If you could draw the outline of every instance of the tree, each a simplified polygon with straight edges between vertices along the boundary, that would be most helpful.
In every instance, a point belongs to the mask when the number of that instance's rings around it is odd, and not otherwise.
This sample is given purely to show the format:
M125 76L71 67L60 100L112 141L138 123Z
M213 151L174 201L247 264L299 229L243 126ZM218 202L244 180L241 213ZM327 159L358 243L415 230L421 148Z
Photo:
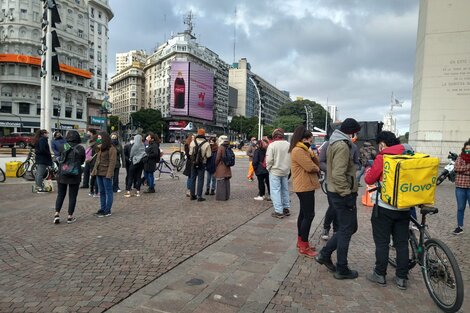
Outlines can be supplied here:
M117 116L112 115L108 117L109 123L109 127L108 131L109 133L114 132L118 132L121 128L122 130L122 125L120 121L118 116Z
M138 126L145 133L150 131L158 135L160 135L163 130L166 130L166 124L162 117L160 110L150 109L142 109L139 111L131 114L134 126Z
M327 111L319 104L314 101L306 99L302 100L298 100L291 102L285 104L279 108L278 113L278 117L287 116L294 116L302 118L302 122L306 122L307 118L305 108L304 106L309 106L312 112L313 118L312 123L314 127L317 127L322 129L325 128L325 114L328 114L328 123L330 123L331 119Z
M257 136L258 126L258 118L256 117L247 118L243 116L236 116L232 118L232 120L229 126L232 131L238 132L239 136L241 136L244 138L250 136Z
M273 125L274 128L281 128L286 132L293 132L296 127L304 123L304 121L301 116L293 115L287 115L285 116L279 116L274 120Z

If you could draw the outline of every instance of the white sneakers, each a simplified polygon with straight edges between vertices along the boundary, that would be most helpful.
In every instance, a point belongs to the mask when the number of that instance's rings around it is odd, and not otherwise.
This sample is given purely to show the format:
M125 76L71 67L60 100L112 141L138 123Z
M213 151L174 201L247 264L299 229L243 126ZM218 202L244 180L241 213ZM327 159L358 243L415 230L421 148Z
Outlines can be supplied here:
M264 199L264 197L262 196L261 196L254 197L254 200L261 201L265 200Z

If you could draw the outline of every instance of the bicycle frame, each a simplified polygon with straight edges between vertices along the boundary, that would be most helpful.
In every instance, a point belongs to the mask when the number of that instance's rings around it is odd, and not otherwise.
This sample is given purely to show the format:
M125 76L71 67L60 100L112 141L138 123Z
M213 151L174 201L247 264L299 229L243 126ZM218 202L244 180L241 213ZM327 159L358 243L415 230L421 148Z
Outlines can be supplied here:
M426 218L426 214L434 214L438 212L430 212L432 211L424 213L420 212L421 216L422 215L420 223L415 217L411 216L410 217L411 222L418 228L419 232L419 238L417 239L412 229L410 229L410 241L414 241L411 246L417 251L413 251L413 258L414 258L413 262L417 262L422 267L424 263L424 243L425 239L431 238L431 237L427 229ZM426 207L420 207L422 209Z

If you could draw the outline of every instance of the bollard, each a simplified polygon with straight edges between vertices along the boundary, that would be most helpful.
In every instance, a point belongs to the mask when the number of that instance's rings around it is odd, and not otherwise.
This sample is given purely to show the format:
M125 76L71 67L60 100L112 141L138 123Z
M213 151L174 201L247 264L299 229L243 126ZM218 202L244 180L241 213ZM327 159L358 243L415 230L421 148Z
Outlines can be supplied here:
M12 157L16 157L16 147L12 147L11 150L11 155Z

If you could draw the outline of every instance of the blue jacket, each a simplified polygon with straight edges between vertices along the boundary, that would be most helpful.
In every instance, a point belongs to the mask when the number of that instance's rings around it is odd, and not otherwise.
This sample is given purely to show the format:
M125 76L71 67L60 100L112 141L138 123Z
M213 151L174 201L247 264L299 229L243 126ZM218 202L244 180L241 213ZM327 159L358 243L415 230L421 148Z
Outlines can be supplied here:
M41 137L35 145L35 161L37 164L41 164L49 166L52 166L52 159L50 151L50 147L48 141L48 139L44 137Z
M215 164L217 153L217 149L216 151L212 151L211 157L207 160L206 167L206 171L211 174L214 174L216 170L216 166Z
M60 139L56 139L52 140L52 149L56 158L60 156L60 152L61 148L66 142L66 140L65 139L61 137Z

